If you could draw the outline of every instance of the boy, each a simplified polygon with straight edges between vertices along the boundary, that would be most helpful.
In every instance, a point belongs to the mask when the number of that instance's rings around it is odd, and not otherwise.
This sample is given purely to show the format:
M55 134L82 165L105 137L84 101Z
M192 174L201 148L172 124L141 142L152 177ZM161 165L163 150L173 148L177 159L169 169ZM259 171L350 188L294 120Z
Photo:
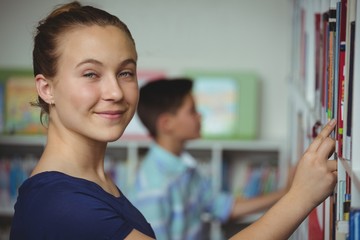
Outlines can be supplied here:
M238 218L247 214L257 212L269 208L286 193L286 188L264 196L248 199L236 198L225 192L214 194L209 179L201 176L193 159L184 150L185 145L188 140L200 138L201 116L197 111L192 91L193 81L185 78L161 79L151 81L140 89L140 97L137 111L140 119L147 129L154 140L138 170L135 186L130 197L134 204L141 211L152 226L159 240L168 239L202 239L204 227L201 215L206 212L210 213L212 217L224 222L230 219Z

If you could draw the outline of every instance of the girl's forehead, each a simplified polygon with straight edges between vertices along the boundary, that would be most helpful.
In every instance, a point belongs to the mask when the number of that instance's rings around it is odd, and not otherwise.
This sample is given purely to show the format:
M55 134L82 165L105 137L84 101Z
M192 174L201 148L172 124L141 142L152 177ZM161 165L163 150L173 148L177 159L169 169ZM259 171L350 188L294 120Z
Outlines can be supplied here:
M79 59L79 61L84 58L97 59L101 61L121 61L121 59L130 58L136 60L137 56L135 46L129 36L122 30L114 26L105 26L105 27L95 25L91 26L85 26L74 28L68 32L59 40L59 44L57 49L60 57L73 59L74 60ZM63 59L64 61L68 60Z

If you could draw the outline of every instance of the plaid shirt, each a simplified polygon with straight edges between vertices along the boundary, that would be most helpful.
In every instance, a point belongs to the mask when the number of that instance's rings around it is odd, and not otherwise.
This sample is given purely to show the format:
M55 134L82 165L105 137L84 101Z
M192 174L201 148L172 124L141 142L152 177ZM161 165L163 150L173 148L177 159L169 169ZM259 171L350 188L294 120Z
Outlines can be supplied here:
M130 200L143 214L154 230L158 240L193 239L200 240L205 233L203 231L204 223L201 218L203 213L210 213L212 217L224 221L228 219L233 203L233 199L231 195L223 193L214 194L210 179L206 178L200 174L195 164L190 164L184 160L184 156L190 154L185 154L180 158L168 152L154 143L150 148L139 168L133 190L129 195Z

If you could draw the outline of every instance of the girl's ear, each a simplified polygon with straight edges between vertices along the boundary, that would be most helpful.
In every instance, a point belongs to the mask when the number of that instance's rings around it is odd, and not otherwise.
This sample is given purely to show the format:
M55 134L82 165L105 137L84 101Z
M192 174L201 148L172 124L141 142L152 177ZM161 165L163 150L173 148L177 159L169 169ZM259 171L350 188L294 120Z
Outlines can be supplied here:
M54 103L54 98L52 88L52 82L46 78L45 77L43 74L39 74L35 76L35 78L36 86L38 94L45 102L49 104L49 105Z

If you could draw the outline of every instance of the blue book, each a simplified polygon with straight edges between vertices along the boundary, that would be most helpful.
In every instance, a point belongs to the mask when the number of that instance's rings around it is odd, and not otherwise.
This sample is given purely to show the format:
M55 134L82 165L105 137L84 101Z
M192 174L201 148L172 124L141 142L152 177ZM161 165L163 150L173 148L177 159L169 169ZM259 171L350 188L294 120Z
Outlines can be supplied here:
M350 212L349 229L349 240L359 240L360 238L360 209L351 209Z

